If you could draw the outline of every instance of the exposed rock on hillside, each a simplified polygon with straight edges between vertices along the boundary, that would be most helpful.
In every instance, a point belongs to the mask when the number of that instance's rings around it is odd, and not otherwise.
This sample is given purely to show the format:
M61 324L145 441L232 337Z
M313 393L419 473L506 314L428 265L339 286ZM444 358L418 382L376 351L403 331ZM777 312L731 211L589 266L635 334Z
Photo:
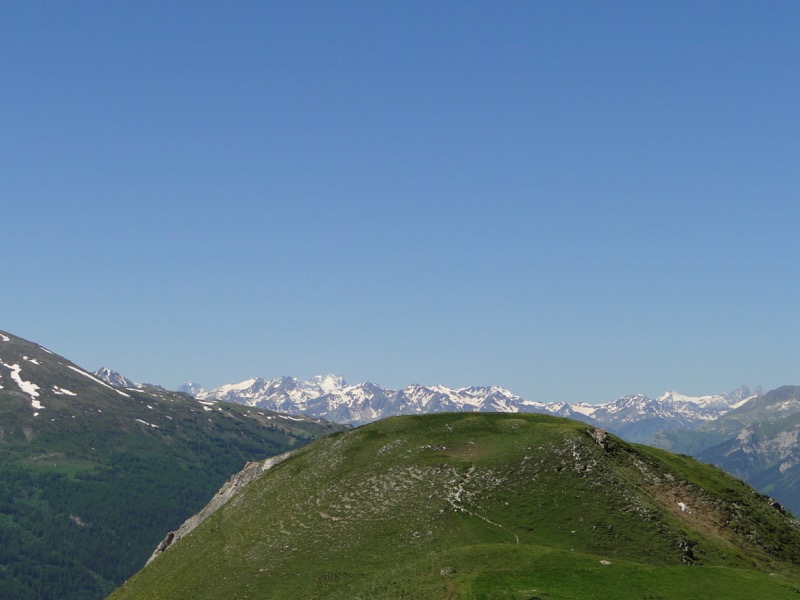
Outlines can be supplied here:
M168 533L165 539L159 544L146 564L148 564L173 544L187 535L238 493L246 486L259 477L270 468L289 458L294 452L290 451L280 455L268 458L262 461L249 462L243 470L237 473L226 482L202 510L185 521L178 530Z

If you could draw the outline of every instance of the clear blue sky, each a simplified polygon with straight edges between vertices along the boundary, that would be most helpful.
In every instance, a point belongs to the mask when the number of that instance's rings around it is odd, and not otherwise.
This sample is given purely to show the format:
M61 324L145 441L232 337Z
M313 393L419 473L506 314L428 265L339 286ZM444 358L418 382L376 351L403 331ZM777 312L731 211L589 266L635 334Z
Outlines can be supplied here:
M370 380L390 388L407 384L502 385L529 399L602 402L627 393L659 394L671 387L690 394L725 392L738 386L800 384L800 6L798 2L8 2L0 22L0 220L2 224L0 328L38 342L90 369L106 365L140 381L176 386L189 378L209 387L253 377L337 372L353 383Z

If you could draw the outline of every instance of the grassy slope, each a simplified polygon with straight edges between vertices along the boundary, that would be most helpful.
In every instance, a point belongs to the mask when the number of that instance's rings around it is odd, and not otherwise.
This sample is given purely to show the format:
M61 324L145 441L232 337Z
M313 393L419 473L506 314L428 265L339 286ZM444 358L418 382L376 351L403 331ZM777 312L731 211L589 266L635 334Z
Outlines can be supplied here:
M683 597L797 598L800 530L747 486L693 460L652 449L628 445L614 438L606 449L589 436L587 425L540 415L449 414L394 418L319 440L258 479L189 536L162 555L112 596L114 600L141 598L665 598Z

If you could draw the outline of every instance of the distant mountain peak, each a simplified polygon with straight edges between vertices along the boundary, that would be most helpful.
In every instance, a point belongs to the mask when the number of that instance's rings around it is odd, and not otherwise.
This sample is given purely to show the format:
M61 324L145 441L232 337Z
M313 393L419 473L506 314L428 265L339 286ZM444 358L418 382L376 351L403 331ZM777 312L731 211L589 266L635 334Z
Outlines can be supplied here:
M319 375L315 376L310 380L322 388L332 390L338 388L345 387L347 384L342 375L334 374L327 374L323 375Z
M177 390L179 392L185 393L191 396L196 397L200 394L207 392L201 385L194 382L189 381L180 385Z
M131 388L136 389L141 387L141 385L128 378L121 374L106 367L101 367L101 368L93 372L93 375L113 386L121 388Z

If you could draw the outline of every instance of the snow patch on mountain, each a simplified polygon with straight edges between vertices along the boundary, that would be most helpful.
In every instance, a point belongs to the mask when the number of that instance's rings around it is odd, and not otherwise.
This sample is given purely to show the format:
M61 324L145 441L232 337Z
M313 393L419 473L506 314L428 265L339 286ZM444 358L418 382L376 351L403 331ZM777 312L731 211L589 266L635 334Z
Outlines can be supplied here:
M582 403L576 403L574 404L568 404L569 408L574 412L586 416L591 417L595 413L597 409L597 405L593 405Z
M60 395L77 396L77 394L71 391L61 387L53 385L53 394Z
M21 368L19 364L7 364L3 362L0 362L5 367L9 369L11 378L16 382L21 391L31 397L31 405L34 410L39 410L45 407L36 399L39 395L39 386L32 382L23 380L20 374Z
M758 397L758 396L753 395L755 396L750 396L743 399L733 404L729 407L733 410L737 409L743 406L752 400Z

